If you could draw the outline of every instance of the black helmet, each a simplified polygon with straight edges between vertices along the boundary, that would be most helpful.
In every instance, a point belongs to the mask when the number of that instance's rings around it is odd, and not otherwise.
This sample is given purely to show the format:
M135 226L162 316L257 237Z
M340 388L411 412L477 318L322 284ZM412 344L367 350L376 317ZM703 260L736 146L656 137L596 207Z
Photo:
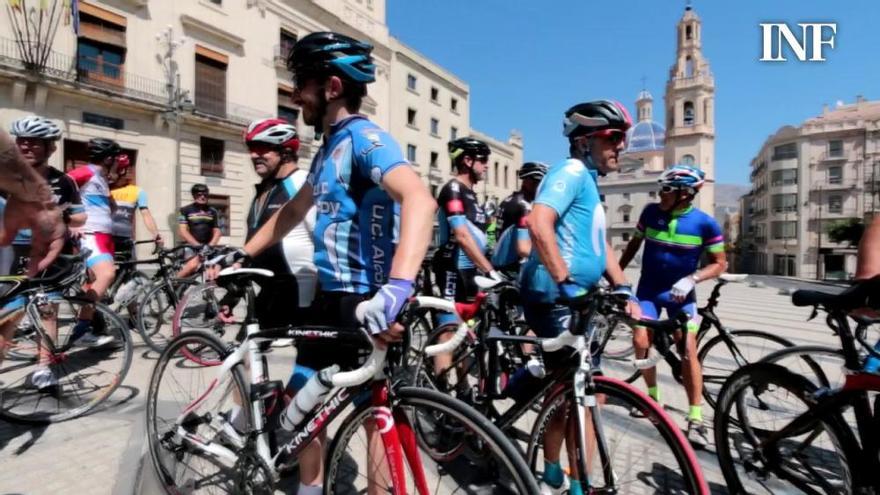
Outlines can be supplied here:
M469 137L464 137L448 142L448 150L452 163L456 164L459 157L468 156L474 157L479 156L489 156L491 152L487 144L480 140Z
M624 132L632 126L632 120L625 106L616 101L608 100L595 101L577 104L566 111L563 123L563 135L567 137L572 138L608 129L616 129Z
M524 179L528 178L541 181L547 172L548 168L546 164L539 162L526 162L518 172L518 176L520 179Z
M370 83L375 81L375 71L376 67L371 58L372 45L362 42L341 34L330 32L316 32L308 35L297 41L289 53L287 60L287 67L294 74L294 78L313 75L335 75L354 82L363 83Z
M197 183L199 184L194 184L191 188L191 193L194 197L197 193L206 193L206 195L209 191L208 187L204 184L203 184Z
M122 151L119 145L113 140L102 138L94 138L89 141L87 146L89 159L93 161L102 160L109 157L113 157L120 154Z

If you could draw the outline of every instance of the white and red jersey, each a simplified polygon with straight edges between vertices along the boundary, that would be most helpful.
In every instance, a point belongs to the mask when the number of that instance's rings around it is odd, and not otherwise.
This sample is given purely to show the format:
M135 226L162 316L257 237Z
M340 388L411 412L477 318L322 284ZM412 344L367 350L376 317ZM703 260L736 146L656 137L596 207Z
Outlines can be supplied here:
M84 232L105 233L112 233L112 217L110 188L107 180L103 175L101 167L92 164L72 169L68 174L77 184L85 211L88 217L83 228Z

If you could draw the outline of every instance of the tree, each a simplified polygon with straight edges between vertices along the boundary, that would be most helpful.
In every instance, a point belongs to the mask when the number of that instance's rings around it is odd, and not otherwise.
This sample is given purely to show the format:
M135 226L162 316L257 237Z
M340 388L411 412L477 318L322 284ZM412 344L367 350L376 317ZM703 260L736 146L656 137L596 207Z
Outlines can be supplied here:
M827 232L831 240L836 243L847 243L851 246L857 246L865 229L865 223L860 219L854 218L837 222L829 226Z

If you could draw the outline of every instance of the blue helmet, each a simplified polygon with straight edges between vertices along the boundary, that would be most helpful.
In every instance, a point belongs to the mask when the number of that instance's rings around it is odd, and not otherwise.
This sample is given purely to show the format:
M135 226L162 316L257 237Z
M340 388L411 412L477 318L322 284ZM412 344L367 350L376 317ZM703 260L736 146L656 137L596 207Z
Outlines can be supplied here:
M287 60L287 66L296 79L312 76L335 75L350 81L367 84L375 81L375 73L376 67L372 60L371 53L373 46L341 34L330 32L316 32L308 35L299 40L290 51Z
M669 186L678 189L688 189L695 194L703 185L705 178L705 172L697 168L691 166L678 164L664 171L658 179L658 183L663 186Z

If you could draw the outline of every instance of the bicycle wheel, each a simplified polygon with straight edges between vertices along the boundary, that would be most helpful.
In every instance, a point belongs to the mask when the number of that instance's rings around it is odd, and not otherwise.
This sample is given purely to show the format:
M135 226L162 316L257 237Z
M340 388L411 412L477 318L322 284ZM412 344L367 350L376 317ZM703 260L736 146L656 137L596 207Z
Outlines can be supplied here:
M632 328L626 323L620 319L612 316L602 315L595 315L593 323L596 327L596 341L600 343L600 347L603 359L610 359L623 360L630 357L634 352L632 340Z
M394 421L401 430L414 429L440 436L453 432L468 439L470 455L462 455L449 462L440 463L425 455L420 455L413 444L413 449L422 464L429 494L458 493L503 493L536 494L539 487L516 449L497 427L475 410L461 402L433 390L410 387L395 388L392 410ZM350 414L335 434L328 453L324 493L345 494L366 493L372 480L385 493L389 482L387 474L369 459L370 441L368 430L375 430L374 417L388 418L387 408L375 408L365 403ZM407 462L405 493L418 493L411 462ZM383 450L374 446L372 452Z
M212 283L203 283L189 286L180 298L172 319L172 331L174 338L186 332L201 330L212 334L224 341L229 341L235 334L239 325L233 322L224 322L220 317L220 303L228 292L224 288ZM202 356L199 347L187 346L182 351L187 358L201 364L212 365L218 364L210 351L206 356ZM238 307L232 316L236 318L238 322L242 321L244 308Z
M43 424L67 420L84 415L109 398L123 381L131 365L132 346L127 325L105 305L77 296L49 295L46 304L39 308L41 318L27 334L17 334L16 343L19 359L4 361L0 366L0 373L4 383L0 398L0 416L12 421ZM92 326L94 333L105 341L98 345L86 346L73 331L85 306L93 306ZM57 332L52 353L43 345L43 353L51 353L49 360L41 364L38 357L43 338L51 338L47 329L54 325ZM35 371L45 375L47 369L57 383L37 389L33 380Z
M828 388L842 386L845 379L843 371L845 362L845 356L842 349L816 345L805 345L803 346L794 346L773 352L762 358L760 362L777 364L796 374L803 376L808 379L816 386L822 388Z
M239 407L242 398L248 398L243 366L237 365L220 376L220 366L209 366L193 363L182 353L185 348L195 346L202 348L204 355L212 351L220 363L227 354L224 344L209 333L193 331L172 340L162 353L152 373L147 396L147 433L152 463L159 478L168 493L211 493L240 493L242 473L237 463L226 463L221 459L183 440L179 434L181 429L199 438L224 444L223 432L211 426L211 418L221 414L241 433L245 433L252 425L251 407ZM187 420L177 427L176 420L200 398L204 400L188 411ZM206 395L210 389L214 393Z
M602 431L608 451L604 456L598 453L593 434L587 435L587 463L590 470L588 477L593 492L585 489L584 493L620 493L709 494L708 488L695 454L679 428L662 408L646 395L622 381L602 376L594 376L599 402L598 415L591 409L592 423L596 431ZM543 442L547 428L559 412L564 418L573 395L570 382L549 395L533 426L528 445L526 459L532 471L539 477L543 475L545 456ZM563 446L558 458L563 466L571 466L572 462ZM635 407L645 417L637 418L630 414Z
M734 371L747 364L758 361L765 356L777 350L788 348L794 345L791 341L766 332L754 330L733 330L729 332L731 345L720 334L713 337L698 349L698 359L702 366L703 382L703 395L706 401L711 407L715 408L717 395L726 380Z
M720 466L731 494L822 493L852 493L852 474L849 467L852 452L858 452L857 442L839 414L834 413L822 415L812 424L770 446L763 443L770 433L779 431L792 420L816 405L813 397L816 387L805 378L792 373L780 366L767 363L753 363L738 370L732 375L720 393L714 421L716 447Z
M195 283L192 279L172 279L170 286L166 281L160 279L151 285L139 305L137 322L140 335L147 345L156 352L161 353L173 336L172 321L176 306L186 288Z

